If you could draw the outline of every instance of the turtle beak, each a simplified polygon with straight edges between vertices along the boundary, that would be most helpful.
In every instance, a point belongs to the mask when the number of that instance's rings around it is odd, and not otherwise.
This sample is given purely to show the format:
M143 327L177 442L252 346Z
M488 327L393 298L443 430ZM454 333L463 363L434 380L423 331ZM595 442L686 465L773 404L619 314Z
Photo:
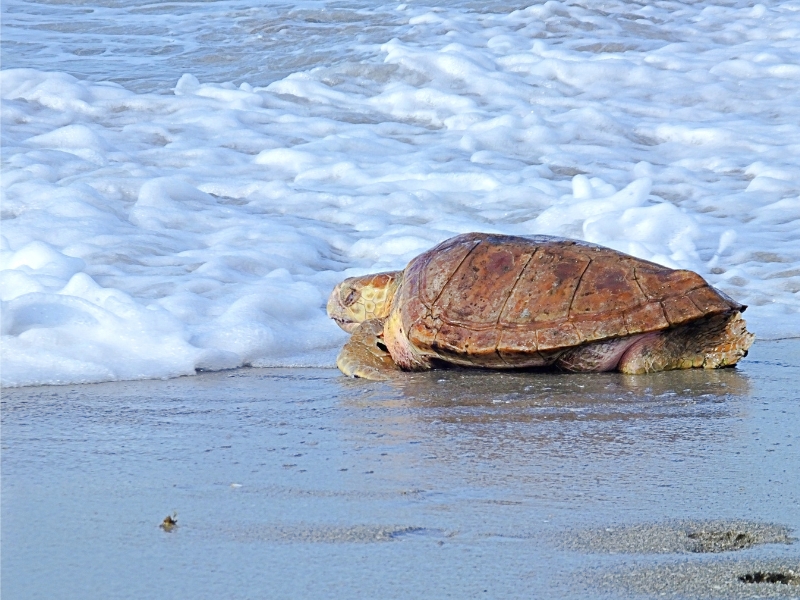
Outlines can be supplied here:
M333 319L339 327L348 333L352 334L357 327L360 323L341 318L336 317L332 317Z

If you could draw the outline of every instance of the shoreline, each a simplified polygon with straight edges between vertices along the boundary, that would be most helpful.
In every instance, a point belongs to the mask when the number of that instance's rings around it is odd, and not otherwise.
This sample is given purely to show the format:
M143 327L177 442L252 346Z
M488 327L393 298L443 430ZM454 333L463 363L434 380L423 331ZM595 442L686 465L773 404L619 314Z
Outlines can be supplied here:
M225 369L211 370L197 369L195 373L182 375L174 377L135 379L119 379L103 381L93 381L58 383L52 383L28 385L6 385L0 386L0 390L22 390L40 388L75 386L87 386L105 384L131 384L139 382L179 380L214 374L245 372L249 370L263 371L278 370L300 371L307 370L331 370L341 375L333 362L330 366L261 366L255 367L247 365ZM530 373L544 375L559 375L560 373L547 370L537 371L521 369L509 369L505 371L497 369L474 369L475 372L487 374L494 373ZM768 344L795 340L800 341L800 336L791 336L783 338L772 338L764 339L757 337L754 344ZM473 371L462 367L452 369L438 369L438 371L456 370L465 371ZM739 362L744 364L747 360L746 357ZM733 365L733 369L740 368L740 365ZM695 371L699 369L691 369Z

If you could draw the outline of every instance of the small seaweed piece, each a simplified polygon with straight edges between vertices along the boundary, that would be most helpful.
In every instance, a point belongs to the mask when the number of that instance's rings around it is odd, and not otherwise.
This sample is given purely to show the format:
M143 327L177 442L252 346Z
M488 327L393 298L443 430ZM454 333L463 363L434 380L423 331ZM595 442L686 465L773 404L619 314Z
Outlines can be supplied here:
M170 515L166 516L162 522L159 527L165 531L170 532L176 527L178 523L177 518L177 512L173 512L171 516Z

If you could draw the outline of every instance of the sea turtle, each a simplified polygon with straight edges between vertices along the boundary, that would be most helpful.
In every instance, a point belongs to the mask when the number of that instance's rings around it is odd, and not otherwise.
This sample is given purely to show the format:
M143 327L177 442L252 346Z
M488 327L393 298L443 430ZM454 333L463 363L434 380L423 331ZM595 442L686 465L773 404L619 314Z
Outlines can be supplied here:
M547 367L573 372L618 371L632 374L697 367L714 368L734 365L744 356L754 339L741 316L746 307L709 285L702 277L691 271L675 270L593 244L548 236L521 237L470 232L447 240L412 260L403 271L348 278L334 288L327 305L328 315L352 335L338 356L337 365L345 375L386 380L394 371L427 369L445 364L496 369Z

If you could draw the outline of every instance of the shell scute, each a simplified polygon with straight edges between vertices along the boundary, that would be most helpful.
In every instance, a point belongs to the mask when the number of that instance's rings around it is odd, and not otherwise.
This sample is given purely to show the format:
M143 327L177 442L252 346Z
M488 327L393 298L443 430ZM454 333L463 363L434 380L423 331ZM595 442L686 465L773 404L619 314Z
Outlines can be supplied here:
M581 342L586 342L621 336L628 335L628 331L625 322L624 314L620 311L609 311L608 314L604 314L602 318L586 318L573 320L573 323Z
M570 303L581 277L591 260L573 246L565 246L561 248L538 246L510 294L504 310L499 320L500 326L539 325L563 320L568 317Z
M475 247L463 261L447 283L435 304L435 314L442 315L442 319L454 325L468 324L476 327L486 326L495 328L511 292L536 248L517 245L504 245L480 244Z
M498 329L494 328L475 330L447 323L442 323L439 329L433 347L437 354L455 364L466 365L478 364L490 367L494 366L501 367L506 365L495 350L498 344L500 333Z
M435 341L439 328L439 323L428 316L424 316L412 322L404 328L409 338L414 340L416 346L422 349L430 349L434 347Z
M557 357L559 353L541 353L537 351L512 348L504 348L502 349L498 348L497 354L502 361L503 366L515 368L541 367L551 365ZM500 345L502 347L502 341Z
M688 296L676 296L667 298L663 302L664 310L670 325L674 326L700 317L704 315L691 300Z
M410 266L412 271L411 276L418 279L416 283L419 287L421 300L429 307L433 306L450 280L466 258L481 241L477 239L471 239L465 235L443 243L415 259Z
M710 315L717 314L731 310L731 304L737 310L743 310L742 305L718 293L708 285L695 289L688 293L688 297L699 310L704 314Z
M668 328L670 325L664 312L664 308L660 302L652 301L634 308L625 313L625 326L630 335L646 332L655 331Z
M544 328L536 330L537 351L541 351L572 346L582 342L579 332L573 323L569 322L564 322L557 326Z
M659 300L669 296L677 296L684 295L694 289L707 286L705 280L694 272L683 270L674 270L644 261L639 261L640 265L636 265L635 276L641 289L648 298Z
M513 362L515 356L522 355L526 355L538 352L537 334L526 336L515 335L515 331L501 330L500 337L497 348L498 352L505 360Z
M588 266L581 279L571 304L569 314L577 316L619 312L638 306L647 300L634 277L634 271L628 261L621 260L617 257L610 256L608 252L597 252L595 257Z

